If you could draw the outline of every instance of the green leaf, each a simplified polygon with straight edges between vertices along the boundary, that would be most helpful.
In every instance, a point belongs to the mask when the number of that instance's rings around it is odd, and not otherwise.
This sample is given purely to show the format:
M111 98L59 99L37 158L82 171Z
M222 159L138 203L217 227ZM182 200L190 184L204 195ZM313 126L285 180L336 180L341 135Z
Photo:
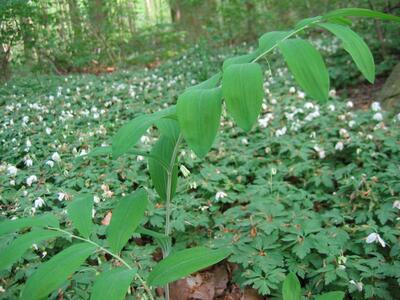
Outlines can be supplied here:
M56 255L46 262L40 265L36 271L29 277L22 292L21 298L24 300L37 300L47 298L48 294L58 288L67 278L71 274L85 261L87 257L95 251L96 247L88 243L80 243L69 247Z
M148 203L148 197L146 191L143 189L139 189L133 193L120 199L117 207L113 211L111 220L107 230L107 240L113 252L116 253L120 252L135 231L142 219Z
M281 41L289 36L292 32L293 31L273 31L263 34L259 39L259 47L258 51L261 55L261 53L265 53L269 51L274 47Z
M256 51L249 54L242 55L229 58L224 61L223 65L223 69L225 69L231 65L236 64L250 63L251 62L260 54L259 51Z
M186 91L178 98L177 107L177 115L182 133L183 136L191 149L201 158L205 156L211 148L217 134L220 123L222 99L221 88L216 88L212 89L194 89Z
M205 81L202 82L198 84L188 88L185 90L196 89L211 89L217 87L217 85L220 79L221 79L222 74L223 73L219 72L218 73L214 75Z
M312 24L317 23L322 19L322 16L315 16L317 17L312 17L301 20L297 23L296 24L294 28L296 29L300 29L300 28L308 26Z
M357 8L344 8L342 9L335 10L333 11L328 13L323 16L324 19L328 19L332 17L347 17L351 16L364 17L377 18L383 20L391 21L400 22L400 17L394 16L395 15L386 14L381 12L375 11L369 9Z
M0 270L6 269L21 258L24 253L35 243L39 243L42 241L53 238L63 235L62 233L55 231L39 229L34 229L30 232L20 236L14 240L6 247L1 250L0 255Z
M222 82L222 89L228 111L232 116L236 123L245 131L250 131L253 125L256 121L260 112L263 98L263 77L261 68L258 64L252 63L246 64L236 64L230 66L224 70Z
M198 248L193 248L182 250L172 254L157 264L153 269L148 278L148 281L151 286L161 286L187 276L194 272L195 272L217 263L231 254L230 250L226 249L222 249L214 250L203 247L196 247Z
M168 177L168 168L169 168L176 143L176 140L169 138L166 136L160 136L159 140L152 147L148 161L148 166L151 179L155 189L163 201L166 201L166 193ZM178 168L174 161L174 166L172 170L171 199L175 193L177 183L178 175Z
M89 238L91 232L93 227L92 217L93 203L93 196L89 195L82 195L75 199L69 204L67 209L69 217L72 221L74 226L80 233L84 238Z
M119 268L104 272L95 280L92 291L91 300L123 300L132 281L134 277L137 272L138 271L134 269Z
M46 227L50 226L59 228L59 224L58 220L54 215L50 214L46 214L39 216L22 218L13 220L7 220L0 223L0 235L1 235L17 231L24 228L31 227Z
M349 28L338 24L327 23L323 23L318 25L336 35L343 43L343 48L350 54L358 68L367 80L373 83L375 78L375 66L373 56L370 50L367 45L361 37Z
M297 277L294 273L289 273L291 274L288 274L283 283L282 291L283 299L284 300L300 300L301 298L301 286L299 281Z
M319 52L307 41L300 39L289 39L280 43L279 47L291 72L298 83L307 94L318 101L325 102L328 100L329 86L329 77L327 69L323 60Z
M164 118L159 120L155 123L157 127L160 132L160 134L168 137L176 142L178 139L180 131L179 125L178 121L173 119Z
M121 127L117 132L113 138L112 143L112 148L113 156L116 158L127 152L130 148L134 146L145 133L149 127L153 125L156 121L162 118L169 117L175 114L175 105L168 108L154 113L150 115L142 115L130 121Z
M314 299L316 300L342 300L344 298L345 294L344 292L340 291L332 291L334 292L329 292L318 296Z
M161 248L163 251L163 253L168 253L171 247L172 241L171 242L171 237L167 236L164 234L151 230L141 227L139 228L138 228L136 232L146 235L151 236Z

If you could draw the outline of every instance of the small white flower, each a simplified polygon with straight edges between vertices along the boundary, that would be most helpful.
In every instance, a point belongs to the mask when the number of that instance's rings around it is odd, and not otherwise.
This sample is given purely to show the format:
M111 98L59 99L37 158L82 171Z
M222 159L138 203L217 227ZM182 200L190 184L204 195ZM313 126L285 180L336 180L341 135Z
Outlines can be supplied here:
M57 152L54 152L51 157L53 161L57 162L61 161L61 158Z
M6 291L1 285L0 288L0 293L4 293Z
M215 196L215 200L217 200L225 198L227 195L226 193L222 191L218 191Z
M291 88L290 86L289 93L294 94L296 92L296 88L292 86Z
M51 169L54 165L54 161L50 160L48 160L48 162L47 160L45 164L49 166L50 166Z
M365 137L369 140L373 140L373 135L369 134Z
M333 112L335 111L335 105L331 104L328 106L328 109Z
M44 205L45 205L45 201L40 197L38 197L34 202L34 207L35 209L40 208Z
M351 128L357 123L353 120L351 120L350 122L349 120L348 126Z
M138 160L136 161L143 161L144 159L144 157L140 155L138 155L136 159Z
M33 165L33 163L32 159L28 158L27 157L24 161L25 166L29 167Z
M7 169L8 174L11 176L16 176L18 169L14 166L10 165Z
M315 151L317 152L320 159L324 159L326 155L324 149L323 149L317 145L315 145L314 148Z
M339 135L345 138L348 138L349 136L349 135L346 129L342 128L339 130Z
M348 101L346 104L347 107L349 108L353 108L354 106L353 102L352 101Z
M287 129L288 128L284 127L280 129L279 129L275 132L275 136L278 137L285 135L287 131Z
M247 139L246 138L242 138L241 143L244 145L248 145L249 143Z
M329 91L329 96L333 98L334 97L336 96L336 91L337 90L333 89Z
M95 203L99 203L100 201L100 196L99 198L96 194L93 198L93 200Z
M36 175L32 175L30 176L26 179L26 183L29 187L30 186L35 182L37 182L37 177Z
M142 136L140 140L142 142L140 143L147 144L150 142L150 138L148 136L144 135L145 136Z
M379 234L374 232L374 233L369 234L366 239L366 243L369 244L376 242L374 243L380 243L382 247L385 247L386 245L385 241L381 238Z
M273 98L270 100L271 105L272 104L273 105L277 104L277 99ZM400 118L399 119L400 121Z
M189 184L190 189L197 189L197 183L194 181L190 183Z
M59 201L63 201L65 199L66 195L67 194L63 192L59 192L58 195L58 197L57 197Z
M190 171L182 164L181 166L180 164L180 170L182 173L184 177L188 177L190 175Z
M376 112L381 110L381 106L379 102L373 102L371 105L371 109Z
M335 150L340 151L342 151L344 149L344 145L343 142L339 141L335 146Z
M32 145L30 140L28 138L26 141L26 147L30 148Z
M45 129L46 134L50 135L52 133L52 129L48 127Z
M299 91L298 90L297 95L299 99L304 99L306 95L304 92Z
M400 200L396 200L395 202L394 200L393 207L394 208L400 209Z
M383 117L382 113L378 112L374 114L373 118L374 120L379 122L383 120Z
M305 109L313 109L314 108L314 104L311 102L306 102L304 106Z
M22 120L22 122L26 124L27 123L29 122L29 117L28 116L24 116Z
M353 280L350 280L349 283L355 285L355 286L360 293L363 289L363 283L361 282L357 282Z
M277 169L275 168L271 168L271 175L276 175L277 173Z

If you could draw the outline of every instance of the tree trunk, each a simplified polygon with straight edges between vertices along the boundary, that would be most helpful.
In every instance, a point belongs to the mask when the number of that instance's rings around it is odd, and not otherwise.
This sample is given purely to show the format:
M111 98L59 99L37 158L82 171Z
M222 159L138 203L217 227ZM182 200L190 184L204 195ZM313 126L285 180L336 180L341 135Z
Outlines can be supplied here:
M79 40L81 39L82 31L82 23L81 16L77 2L77 0L67 0L68 4L69 11L69 15L72 29L74 34L74 40Z

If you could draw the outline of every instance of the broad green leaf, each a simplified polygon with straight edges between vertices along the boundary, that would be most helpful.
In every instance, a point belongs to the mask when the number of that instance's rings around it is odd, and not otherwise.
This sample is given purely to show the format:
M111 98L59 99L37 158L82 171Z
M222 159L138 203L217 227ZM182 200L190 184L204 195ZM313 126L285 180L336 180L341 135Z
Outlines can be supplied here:
M283 300L300 300L301 298L301 288L300 283L297 277L294 273L289 273L291 274L288 274L283 283L282 290Z
M230 250L224 249L213 250L205 247L198 247L183 250L172 254L158 263L153 269L148 278L148 281L151 286L161 286L189 275L192 273L200 270L217 263L231 254Z
M55 227L59 227L59 223L57 219L54 215L50 214L46 214L39 216L22 218L13 220L7 220L0 223L0 235L1 235L17 231L24 228L33 227L49 227L47 226Z
M331 23L333 23L345 26L350 26L352 25L352 21L349 19L345 17L332 17L327 20Z
M334 292L329 292L318 296L314 299L316 300L340 300L344 299L345 293L341 291L332 291Z
M196 85L187 88L187 90L194 89L209 89L217 87L218 83L221 78L222 74L223 73L219 72L218 73L214 75L205 81L202 82Z
M232 116L236 123L245 131L250 131L253 125L256 121L260 112L264 93L263 88L263 77L261 67L255 63L249 63L247 64L236 64L230 66L224 70L222 84L222 89L228 111Z
M6 247L1 250L0 255L0 270L6 269L21 258L22 256L33 244L42 242L42 241L53 238L63 235L63 234L57 231L48 230L40 229L34 229L30 232L20 236L14 240Z
M342 8L344 9L340 9L332 11L328 13L323 16L324 19L328 19L332 17L350 17L348 16L364 17L377 18L383 20L400 22L400 17L380 12L362 8Z
M92 217L93 203L93 196L88 194L86 195L79 196L75 199L69 203L67 211L69 217L73 223L74 227L78 230L81 235L86 238L89 238L91 232L93 227Z
M223 69L225 69L231 65L236 64L250 63L251 62L260 54L259 51L255 51L253 52L248 54L232 57L225 60L223 64Z
M215 88L213 89L199 89L189 90L185 92L178 98L177 107L177 114L180 126L183 136L191 149L201 158L205 156L211 148L217 134L220 123L222 100L221 88Z
M343 48L350 54L358 68L368 81L373 83L375 78L375 66L373 56L370 50L367 45L361 37L349 28L338 24L327 23L323 23L318 25L336 35L343 43Z
M141 227L135 231L141 234L147 235L153 238L163 251L163 253L168 253L171 247L172 242L170 237L158 232Z
M308 95L317 100L323 102L328 101L329 85L329 77L327 69L323 60L319 52L307 41L300 39L289 39L280 43L279 47L284 57L289 69L300 86Z
M95 281L93 287L91 296L91 300L123 300L134 277L137 272L138 271L134 269L118 268L110 271L106 271L99 275Z
M58 288L86 259L89 256L96 250L96 247L88 243L80 243L69 247L56 255L46 262L40 265L36 271L29 277L22 292L21 298L24 300L37 300L47 298L48 294Z
M319 22L322 18L321 16L315 16L317 17L312 17L301 20L297 23L296 24L294 28L296 29L300 29L300 28L308 26L315 23Z
M178 139L180 131L178 121L176 120L166 118L162 118L155 123L161 135L168 136L166 137L170 138L176 142Z
M152 147L148 161L148 166L151 179L154 187L162 200L166 202L168 175L168 171L167 171L171 164L171 161L174 150L176 144L176 140L170 138L162 135L156 143ZM175 157L174 165L172 170L171 185L171 200L175 192L177 183L178 175L178 168L175 163L176 159Z
M107 240L113 252L116 253L120 252L134 232L143 218L148 202L148 197L146 191L143 189L139 189L133 193L120 199L118 205L112 212L112 217L107 230Z
M259 47L258 52L260 53L264 53L269 51L274 47L281 41L289 36L293 32L289 31L274 31L263 34L259 39Z
M112 151L115 158L120 156L125 153L138 142L141 137L147 130L151 126L158 120L162 118L169 117L175 114L175 106L173 106L168 108L154 113L150 115L142 115L128 122L119 129L113 138L112 143Z

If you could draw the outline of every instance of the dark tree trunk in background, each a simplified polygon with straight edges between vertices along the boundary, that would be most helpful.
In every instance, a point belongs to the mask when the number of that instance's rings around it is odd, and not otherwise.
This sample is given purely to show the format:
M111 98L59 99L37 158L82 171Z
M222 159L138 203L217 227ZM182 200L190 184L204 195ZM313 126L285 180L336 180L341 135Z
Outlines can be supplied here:
M8 80L11 76L10 60L10 56L11 46L10 47L6 46L2 45L4 46L0 46L0 69L1 67L0 76L0 82L3 82Z
M89 12L92 25L97 34L105 33L108 26L107 17L107 12L105 0L88 0L89 2Z
M218 16L217 5L216 0L191 1L189 0L170 0L170 8L171 18L174 23L181 29L187 31L193 38L197 38L201 34L206 34L207 32L203 30L203 26L210 22L218 23Z

